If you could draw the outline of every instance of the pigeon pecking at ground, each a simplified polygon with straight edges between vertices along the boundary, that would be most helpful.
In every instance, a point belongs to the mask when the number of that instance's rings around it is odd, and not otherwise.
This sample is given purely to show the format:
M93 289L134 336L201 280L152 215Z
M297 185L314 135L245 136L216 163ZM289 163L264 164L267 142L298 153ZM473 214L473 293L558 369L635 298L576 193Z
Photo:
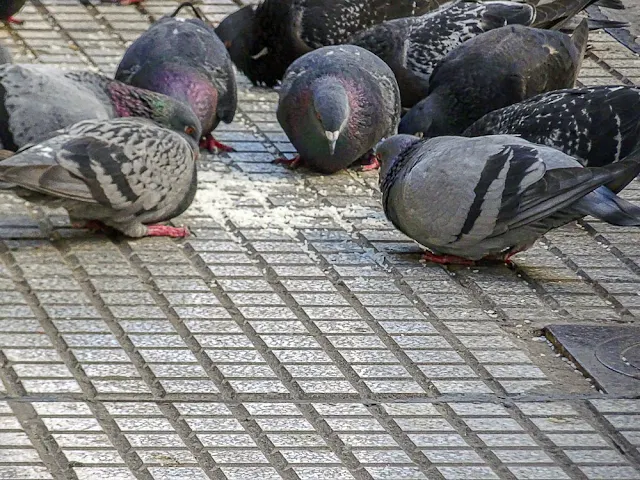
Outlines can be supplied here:
M282 79L287 68L294 60L316 48L344 43L354 33L390 19L419 15L435 9L447 0L416 0L410 1L388 0L263 0L258 6L249 5L231 14L216 27L216 32L227 47L236 66L256 85L274 86Z
M296 60L286 72L279 95L277 119L299 154L293 161L278 159L279 163L303 164L321 173L333 173L348 166L368 154L380 139L395 133L401 110L398 86L391 70L383 61L368 51L356 46L344 45L325 47L313 51ZM377 168L377 162L373 162L364 169ZM369 160L375 157L369 154Z
M7 64L12 63L12 56L9 50L6 46L1 43L0 44L0 64Z
M487 113L524 100L538 94L554 90L573 87L586 49L589 29L585 18L570 37L564 33L517 25L506 26L483 33L466 42L448 54L436 67L431 75L428 96L415 105L402 119L399 126L399 133L420 134L426 137L460 134L474 122Z
M67 127L83 120L96 119L105 120L117 117L144 117L162 123L176 115L186 115L185 111L190 110L189 106L170 97L146 90L139 89L96 73L84 71L64 71L47 65L8 64L0 66L0 148L14 151L27 144L40 142L42 138L51 132Z
M614 225L627 226L640 226L640 208L615 195L640 173L640 147L636 148L626 159L603 167L584 167L575 159L553 148L534 144L515 136L503 135L469 138L448 136L422 140L410 135L397 135L381 143L375 151L381 161L380 182L385 214L395 227L433 252L426 255L427 260L439 263L470 264L480 259L508 261L511 256L530 247L546 232L588 215L592 216Z
M536 96L522 102L487 114L470 126L462 135L470 137L498 134L510 134L519 135L526 140L556 148L578 159L584 166L599 167L628 156L640 139L640 88L616 85L560 90Z
M53 208L64 207L73 223L84 228L98 228L109 227L131 237L156 236L185 237L189 229L155 224L172 219L186 210L193 201L197 187L197 176L195 162L199 152L198 143L201 133L199 121L191 110L185 110L185 116L175 118L164 128L146 119L136 118L124 118L108 120L87 120L55 133L45 141L28 147L0 162L0 188L12 190L26 200Z
M151 27L128 48L117 70L115 78L131 85L165 94L189 104L198 116L202 125L204 137L200 145L212 152L216 150L233 151L233 149L215 140L211 133L221 121L229 124L235 116L237 104L237 91L235 75L229 55L213 28L207 25L202 18L189 19L175 18L181 8L192 5L186 3L179 6L172 15L163 17ZM195 8L196 15L201 15Z
M427 96L430 76L438 62L457 47L470 39L487 31L508 25L515 24L545 28L554 28L596 0L557 0L538 7L527 3L504 1L491 1L481 2L466 0L460 0L446 5L437 10L420 16L390 20L352 36L347 43L360 46L376 54L390 66L396 76L401 94L403 107L411 107ZM614 22L607 26L619 26L619 22ZM598 28L603 26L600 22Z
M26 0L2 0L0 3L0 20L4 21L8 23L18 24L22 24L24 22L15 18L14 15L19 12L26 2Z

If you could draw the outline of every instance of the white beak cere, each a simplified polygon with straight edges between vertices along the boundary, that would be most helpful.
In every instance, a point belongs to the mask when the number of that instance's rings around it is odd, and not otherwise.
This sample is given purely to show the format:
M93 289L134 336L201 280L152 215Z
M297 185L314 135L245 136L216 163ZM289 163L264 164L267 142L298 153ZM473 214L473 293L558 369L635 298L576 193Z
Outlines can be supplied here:
M268 54L269 52L268 48L266 47L264 47L261 51L250 57L254 60L256 60Z
M340 134L340 131L332 131L334 132L325 131L326 136L329 141L329 145L330 153L332 156L334 153L336 144Z

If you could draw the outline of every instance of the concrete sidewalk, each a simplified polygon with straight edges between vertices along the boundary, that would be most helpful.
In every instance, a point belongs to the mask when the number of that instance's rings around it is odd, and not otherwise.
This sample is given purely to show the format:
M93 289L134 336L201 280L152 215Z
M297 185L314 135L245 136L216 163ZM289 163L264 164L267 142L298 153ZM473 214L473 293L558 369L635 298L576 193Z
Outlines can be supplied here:
M637 325L640 314L640 230L612 227L590 220L555 231L531 250L517 256L513 267L451 268L420 264L420 249L386 222L380 207L376 173L343 172L326 177L271 164L276 155L294 153L275 118L276 92L253 88L240 76L240 104L235 123L218 128L216 138L235 147L238 152L202 158L198 199L177 223L189 224L197 235L183 242L166 239L115 240L72 229L63 211L43 211L7 194L0 194L0 349L0 479L174 480L375 479L640 480L640 379L628 392L604 393L550 346L540 331L547 324ZM122 7L72 0L32 0L20 15L26 25L0 29L0 41L10 44L18 62L37 62L113 73L127 44L179 3L171 0L146 0L144 7ZM594 32L580 80L586 85L640 84L640 58L605 32ZM205 0L201 8L216 23L239 6L230 0ZM640 202L640 184L636 179L622 196Z

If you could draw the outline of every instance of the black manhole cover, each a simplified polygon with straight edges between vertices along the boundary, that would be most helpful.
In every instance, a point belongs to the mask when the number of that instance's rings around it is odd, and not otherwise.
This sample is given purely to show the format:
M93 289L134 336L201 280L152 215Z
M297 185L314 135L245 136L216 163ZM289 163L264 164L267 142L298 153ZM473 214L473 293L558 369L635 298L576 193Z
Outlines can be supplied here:
M587 375L592 378L598 387L608 393L640 395L640 327L624 327L570 324L568 325L550 325L545 328L547 336L559 350L562 354L570 358Z
M637 369L636 378L640 378L640 340L636 339L635 343L623 352L623 360L625 360L632 366Z
M637 363L633 364L632 360L640 361L640 338L635 338L631 335L624 335L609 339L597 346L595 354L597 359L607 367L616 372L633 378L640 379L640 369Z

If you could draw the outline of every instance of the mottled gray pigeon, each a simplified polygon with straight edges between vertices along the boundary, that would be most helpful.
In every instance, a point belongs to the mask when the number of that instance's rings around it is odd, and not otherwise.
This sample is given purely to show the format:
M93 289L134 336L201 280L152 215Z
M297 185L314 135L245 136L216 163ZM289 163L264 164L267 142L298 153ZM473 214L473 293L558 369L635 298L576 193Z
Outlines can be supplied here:
M319 48L301 57L290 66L285 75L279 95L277 119L299 154L293 161L277 160L283 163L304 164L314 170L324 173L333 173L348 166L369 153L379 140L395 133L400 114L400 99L397 83L390 68L375 55L357 46L345 45ZM375 162L366 169L378 167Z
M12 56L8 48L4 45L0 43L0 64L7 64L12 63Z
M398 229L432 251L426 258L434 262L467 264L480 259L508 260L511 256L528 248L547 231L589 215L614 225L627 226L640 226L640 208L618 197L615 193L626 186L640 171L640 148L636 148L626 159L603 167L584 167L575 159L553 148L534 144L515 136L505 135L470 138L446 136L424 140L408 135L398 135L384 141L375 151L381 161L380 182L385 215Z
M578 159L584 166L599 167L628 156L640 139L640 88L621 86L597 86L593 87L560 90L536 96L522 102L487 114L470 126L462 135L471 137L495 134L517 134L529 141L554 147Z
M15 18L14 15L19 12L26 2L26 0L2 0L0 3L0 20L4 21L8 23L18 24L22 24L24 22Z
M174 130L164 128L146 119L136 118L124 118L109 120L86 120L71 126L39 144L27 147L0 163L0 184L3 189L10 189L26 200L53 208L62 207L67 210L72 222L87 222L84 226L106 225L131 237L156 236L184 237L189 233L187 229L155 224L178 216L187 209L193 200L197 186L195 159L198 155L198 142L201 132L198 120L190 109L184 109L185 116L174 118L171 126Z
M554 28L596 0L557 0L538 7L525 3L500 0L481 2L470 0L460 0L445 5L436 11L425 14L421 16L390 20L352 36L347 43L360 46L376 54L390 66L396 76L401 94L403 107L411 107L427 96L430 75L438 62L457 47L468 40L484 32L511 24L530 25L540 28ZM618 21L606 26L620 26Z
M415 134L420 133L427 137L460 134L475 121L487 113L521 101L541 93L558 89L573 87L586 50L588 35L588 23L584 18L571 37L561 32L533 28L520 25L510 25L483 33L466 42L447 55L436 67L431 76L427 97L414 106L402 119L399 126L399 133Z
M188 19L174 18L182 8L191 4L181 4L172 15L163 17L154 24L128 48L118 67L115 78L131 85L165 94L190 105L198 116L202 125L204 138L200 146L214 152L217 148L224 151L234 150L216 141L211 134L221 121L229 123L234 119L237 103L237 93L235 76L231 60L224 46L211 27L200 18ZM201 15L195 8L196 15Z
M95 119L105 120L117 117L145 117L161 123L175 114L182 115L184 110L189 110L188 106L170 97L146 90L139 89L96 73L84 71L63 71L51 66L20 64L0 65L0 148L14 151L27 144L40 142L44 136L53 131L70 126L82 120Z
M227 47L235 64L253 83L272 87L282 78L288 66L299 57L316 48L344 43L354 33L390 19L419 15L435 9L447 0L264 0L257 6L249 5L231 14L216 27L216 32Z

